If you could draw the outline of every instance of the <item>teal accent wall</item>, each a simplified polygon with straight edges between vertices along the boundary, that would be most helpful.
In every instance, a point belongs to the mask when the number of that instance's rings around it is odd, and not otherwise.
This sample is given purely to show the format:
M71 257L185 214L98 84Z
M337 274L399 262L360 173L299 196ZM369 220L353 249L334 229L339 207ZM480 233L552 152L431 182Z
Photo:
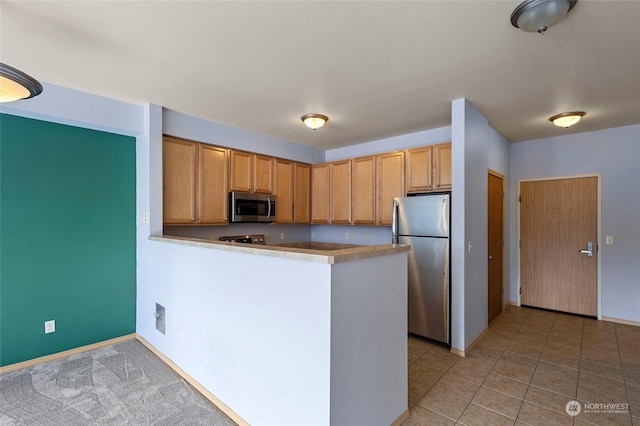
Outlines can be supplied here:
M3 366L121 336L135 332L136 288L136 138L8 115L0 113L0 365ZM56 332L44 334L44 321L56 320Z

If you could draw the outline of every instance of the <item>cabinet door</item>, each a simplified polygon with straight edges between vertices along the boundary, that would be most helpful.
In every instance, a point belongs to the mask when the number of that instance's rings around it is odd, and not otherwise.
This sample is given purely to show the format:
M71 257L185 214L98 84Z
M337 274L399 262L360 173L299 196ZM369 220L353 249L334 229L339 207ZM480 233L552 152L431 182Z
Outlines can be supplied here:
M393 199L396 197L401 197L405 196L405 191L404 180L405 176L404 163L404 152L394 152L386 154L377 155L376 177L377 181L377 203L376 208L378 225L391 225L392 221L393 205Z
M294 196L293 200L294 210L294 223L311 223L310 212L311 175L311 165L299 163L294 163Z
M329 223L330 191L330 179L329 166L328 162L323 164L313 165L311 169L312 193L311 223Z
M253 161L253 192L271 194L274 192L274 158L262 155L255 154Z
M293 174L293 162L285 160L277 159L275 161L275 193L277 202L276 213L276 223L293 223L293 208L294 204L293 193L294 189Z
M407 192L420 192L431 191L433 187L432 178L432 146L406 150L406 178Z
M198 179L198 223L203 224L223 224L228 223L228 158L227 149L217 147L205 144L199 144Z
M236 191L253 192L253 154L241 151L230 150L230 191Z
M375 209L376 199L375 178L376 160L374 155L373 156L358 158L352 160L352 215L353 223L363 225L375 225Z
M351 224L351 207L352 203L351 190L351 160L344 160L330 163L330 222L336 224Z
M452 169L452 152L451 143L442 144L433 146L433 172L434 188L437 190L451 189L452 185L451 171Z
M196 222L196 179L197 143L164 136L163 141L163 223L168 224L187 224Z

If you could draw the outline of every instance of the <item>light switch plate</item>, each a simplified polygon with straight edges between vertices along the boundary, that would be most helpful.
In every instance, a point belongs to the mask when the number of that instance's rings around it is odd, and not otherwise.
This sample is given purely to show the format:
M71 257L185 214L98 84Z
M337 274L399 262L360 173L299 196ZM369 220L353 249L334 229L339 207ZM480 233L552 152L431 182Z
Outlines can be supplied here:
M47 334L55 332L55 320L49 320L44 323L45 327L45 334Z
M614 240L613 236L606 236L606 245L613 245L614 241Z

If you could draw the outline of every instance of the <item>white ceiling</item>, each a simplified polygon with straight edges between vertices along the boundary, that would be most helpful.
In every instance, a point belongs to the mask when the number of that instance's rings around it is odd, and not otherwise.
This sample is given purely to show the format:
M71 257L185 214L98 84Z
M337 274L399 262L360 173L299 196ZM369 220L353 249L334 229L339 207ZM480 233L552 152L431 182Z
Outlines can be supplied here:
M269 1L110 1L100 2L70 1L18 2L0 1L0 61L23 70L39 80L133 103L151 102L172 110L323 149L327 149L449 125L452 100L465 97L483 113L495 129L512 142L640 123L640 1L579 1L567 17L543 35L522 32L511 26L510 15L520 1ZM575 110L587 111L585 119L571 130L556 128L546 119L553 114ZM325 127L315 132L304 127L298 117L308 112L327 114L331 119Z

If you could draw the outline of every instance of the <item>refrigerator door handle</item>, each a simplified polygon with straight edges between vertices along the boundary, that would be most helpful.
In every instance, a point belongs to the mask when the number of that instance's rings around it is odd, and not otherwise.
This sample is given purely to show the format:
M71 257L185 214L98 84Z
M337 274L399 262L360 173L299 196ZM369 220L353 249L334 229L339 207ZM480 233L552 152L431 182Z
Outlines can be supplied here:
M399 205L398 201L395 198L393 201L393 207L392 228L392 243L397 245L398 241L397 229L398 227L397 223L398 217L398 211Z

